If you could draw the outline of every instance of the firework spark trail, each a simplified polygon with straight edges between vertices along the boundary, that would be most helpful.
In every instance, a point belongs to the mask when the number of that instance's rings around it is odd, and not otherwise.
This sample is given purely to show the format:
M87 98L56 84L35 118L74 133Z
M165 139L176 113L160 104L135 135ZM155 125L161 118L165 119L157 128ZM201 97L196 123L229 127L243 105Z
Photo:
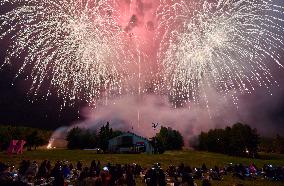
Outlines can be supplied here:
M73 0L52 0L48 1L26 0L5 0L0 2L0 6L9 6L14 8L0 16L0 40L10 35L12 42L6 58L4 65L12 63L13 58L24 58L23 63L20 68L17 76L26 70L32 68L31 72L26 79L32 79L32 86L31 91L37 93L43 85L48 84L47 98L52 93L51 89L56 88L58 96L63 96L65 101L76 100L80 100L91 102L102 95L102 91L108 90L109 94L120 94L124 87L124 82L128 78L129 74L126 67L134 57L133 53L127 43L125 33L117 23L117 16L119 13L115 11L115 1L109 0L101 1L87 0L83 1Z
M169 3L167 0L162 0L162 3L157 12L160 21L159 30L163 35L159 55L158 53L163 75L160 75L165 83L164 88L168 90L175 99L199 101L200 96L206 97L204 90L208 87L214 87L221 93L227 94L232 91L244 93L251 93L255 86L265 86L269 91L269 84L278 83L274 80L270 71L271 66L271 62L275 62L278 66L283 67L280 61L280 52L283 52L284 42L284 29L283 25L284 9L284 5L276 4L271 0L233 0L203 1L191 2L182 0Z

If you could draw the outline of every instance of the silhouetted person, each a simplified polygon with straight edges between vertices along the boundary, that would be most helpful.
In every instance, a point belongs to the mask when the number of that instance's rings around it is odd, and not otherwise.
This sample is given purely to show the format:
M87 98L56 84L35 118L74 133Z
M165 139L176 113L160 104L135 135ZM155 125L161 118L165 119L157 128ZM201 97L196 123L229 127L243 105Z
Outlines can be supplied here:
M78 161L77 164L77 170L82 171L82 166L83 166L81 162L82 161Z

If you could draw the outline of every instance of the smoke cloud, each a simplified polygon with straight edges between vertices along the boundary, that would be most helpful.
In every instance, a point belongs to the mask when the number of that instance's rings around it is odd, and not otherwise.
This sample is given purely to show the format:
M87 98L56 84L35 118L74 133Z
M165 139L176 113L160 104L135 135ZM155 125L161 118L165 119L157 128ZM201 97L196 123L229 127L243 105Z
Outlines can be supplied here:
M149 138L154 136L161 126L170 127L181 132L185 140L185 144L191 146L190 140L198 135L202 131L207 131L213 128L223 128L238 122L246 123L253 127L257 128L262 135L271 135L280 134L284 132L283 122L284 118L274 113L280 112L283 107L283 103L279 102L279 98L283 97L284 89L276 86L270 91L277 93L271 94L261 88L256 94L248 95L240 95L236 105L232 103L232 94L227 96L221 95L213 90L207 90L209 96L207 104L196 104L190 103L181 108L173 108L172 104L168 101L168 97L153 95L142 95L141 97L133 96L126 96L110 100L108 105L98 107L94 109L87 107L83 109L82 113L85 118L84 121L75 123L67 130L76 126L83 128L96 130L107 122L110 122L111 127L118 130L126 131L130 131ZM156 131L152 127L152 123L160 123Z

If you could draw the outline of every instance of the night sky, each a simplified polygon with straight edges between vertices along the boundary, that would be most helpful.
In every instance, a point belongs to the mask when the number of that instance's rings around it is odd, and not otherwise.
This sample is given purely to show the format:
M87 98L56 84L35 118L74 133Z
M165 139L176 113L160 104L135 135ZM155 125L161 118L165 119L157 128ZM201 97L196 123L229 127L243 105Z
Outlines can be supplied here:
M0 73L0 123L2 124L19 125L36 127L43 128L54 129L60 126L65 125L69 125L73 121L78 119L78 106L66 107L61 110L60 105L63 101L59 98L55 97L51 97L47 100L39 98L27 93L28 87L25 80L20 78L15 81L14 78L15 74L11 69L5 68ZM12 82L15 82L14 86L12 86Z
M4 66L0 71L0 124L9 125L19 125L51 129L55 129L60 126L64 125L68 125L72 123L72 121L77 120L79 116L78 112L80 103L70 107L64 107L64 109L60 109L60 105L62 105L62 99L55 96L51 97L47 100L42 98L39 96L35 96L31 93L29 93L30 84L28 80L25 80L25 75L23 74L15 79L15 75L16 71L15 66ZM0 64L2 65L4 61L7 48L8 41L0 41Z
M29 80L25 80L26 74L22 74L16 79L14 78L17 71L17 65L3 67L0 71L0 124L7 125L19 125L51 129L55 129L64 125L71 125L74 121L78 121L80 117L79 111L87 104L81 102L71 106L66 106L62 109L59 108L62 104L62 98L55 96L49 97L48 100L41 98L45 93L44 92L38 96L33 95L33 93L28 93L31 83ZM272 95L268 95L266 89L260 88L250 95L243 95L240 99L240 105L246 109L240 110L242 117L247 119L244 123L249 121L252 126L256 127L261 131L265 131L266 126L270 129L270 134L276 135L275 134L284 132L284 68L273 66L272 71L275 78L278 82L280 86L272 86L271 91ZM10 41L9 40L0 41L0 64L3 64L7 49ZM14 60L15 64L21 64L21 59ZM284 64L284 58L280 63Z

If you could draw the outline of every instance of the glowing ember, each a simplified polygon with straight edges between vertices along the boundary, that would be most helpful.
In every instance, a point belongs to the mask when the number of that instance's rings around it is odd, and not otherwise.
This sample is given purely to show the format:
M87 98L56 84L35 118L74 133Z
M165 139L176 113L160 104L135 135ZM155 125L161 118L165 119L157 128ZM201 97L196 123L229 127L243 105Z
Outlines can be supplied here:
M47 149L52 149L53 147L52 148L53 141L52 137L49 141L48 146L47 144Z

